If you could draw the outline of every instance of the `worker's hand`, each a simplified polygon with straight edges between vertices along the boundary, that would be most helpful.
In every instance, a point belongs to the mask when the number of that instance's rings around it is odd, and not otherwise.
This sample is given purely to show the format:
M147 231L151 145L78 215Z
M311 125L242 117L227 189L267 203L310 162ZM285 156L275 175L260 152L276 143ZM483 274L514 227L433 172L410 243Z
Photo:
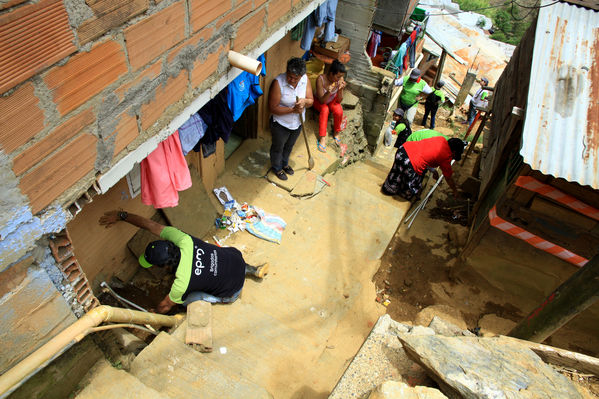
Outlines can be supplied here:
M168 312L175 304L170 298L168 294L167 294L163 300L158 304L155 310L156 313L164 314Z
M347 83L347 81L346 83L342 77L338 82L338 83L339 90L343 90L346 87Z
M100 217L99 222L100 225L104 225L107 228L111 227L112 225L120 220L119 215L118 217L119 211L117 210L112 210L114 211L109 211L104 213L104 215Z

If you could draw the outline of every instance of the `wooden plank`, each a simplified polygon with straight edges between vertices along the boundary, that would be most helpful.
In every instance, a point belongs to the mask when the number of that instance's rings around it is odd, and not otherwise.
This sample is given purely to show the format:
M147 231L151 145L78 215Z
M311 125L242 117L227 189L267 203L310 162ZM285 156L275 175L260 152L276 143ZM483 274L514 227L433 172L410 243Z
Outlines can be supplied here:
M599 255L595 255L586 265L581 268L555 290L538 306L534 309L517 325L510 331L509 336L535 342L542 342L576 316L589 307L599 299Z
M528 341L506 336L500 336L498 340L507 340L518 343L527 347L533 351L547 363L562 367L572 368L580 372L592 374L599 377L599 359L597 358L563 349Z
M201 352L211 352L213 347L212 332L212 306L209 302L201 301L197 301L187 305L187 324L185 342Z

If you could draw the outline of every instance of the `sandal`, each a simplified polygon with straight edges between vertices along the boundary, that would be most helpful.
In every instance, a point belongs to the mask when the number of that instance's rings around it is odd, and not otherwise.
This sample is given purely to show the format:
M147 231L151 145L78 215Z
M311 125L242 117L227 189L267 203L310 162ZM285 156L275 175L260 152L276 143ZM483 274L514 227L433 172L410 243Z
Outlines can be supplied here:
M317 144L317 149L321 152L326 153L326 146L321 144L319 141Z
M342 144L340 139L339 136L334 136L334 139L337 145L340 146L342 145L340 144Z

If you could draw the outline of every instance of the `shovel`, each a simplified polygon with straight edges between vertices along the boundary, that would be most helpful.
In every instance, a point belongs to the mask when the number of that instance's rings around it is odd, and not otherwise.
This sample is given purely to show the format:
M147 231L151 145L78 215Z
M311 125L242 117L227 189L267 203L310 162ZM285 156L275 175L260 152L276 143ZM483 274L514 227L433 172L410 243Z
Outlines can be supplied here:
M309 158L308 161L308 166L309 170L313 169L315 165L314 159L312 158L308 142L306 133L304 128L304 124L303 115L300 114L300 119L301 127L305 143ZM300 97L296 97L296 101L298 101Z

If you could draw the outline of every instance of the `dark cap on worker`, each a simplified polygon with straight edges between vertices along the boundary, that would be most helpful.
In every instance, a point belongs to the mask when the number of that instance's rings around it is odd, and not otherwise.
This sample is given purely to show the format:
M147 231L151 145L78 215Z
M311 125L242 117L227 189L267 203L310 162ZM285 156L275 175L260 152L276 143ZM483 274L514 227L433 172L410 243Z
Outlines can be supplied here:
M398 116L403 117L404 115L404 110L398 107L398 108L395 109L393 113Z
M410 79L417 79L421 76L421 72L420 69L416 68L415 68L411 71L410 75Z
M453 155L453 159L457 160L455 161L460 161L464 149L467 144L468 143L458 138L451 138L448 140L448 144L451 150Z
M170 248L171 244L169 241L161 240L157 240L159 241L154 241L148 244L146 248L144 253L139 258L139 262L142 267L148 268L154 265L162 265L166 264L171 257L171 253Z
M484 77L482 77L481 80L486 86L487 84L488 86L489 82L488 78Z

